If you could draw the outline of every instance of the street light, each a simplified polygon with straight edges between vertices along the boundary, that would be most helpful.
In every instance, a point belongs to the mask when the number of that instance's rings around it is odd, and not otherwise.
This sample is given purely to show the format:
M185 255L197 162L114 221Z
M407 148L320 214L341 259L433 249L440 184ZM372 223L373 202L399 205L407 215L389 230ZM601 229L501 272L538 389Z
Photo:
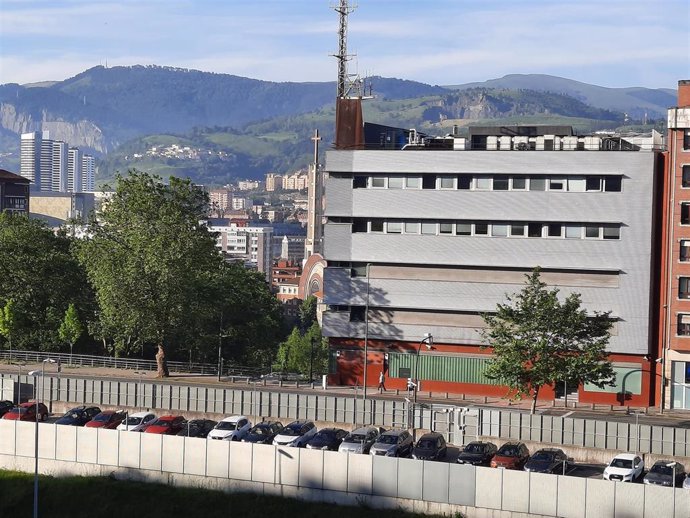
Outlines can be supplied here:
M38 380L34 379L35 405L35 462L34 485L33 517L38 518L38 456L39 440L38 436L39 430L39 417L40 413L39 408L39 401ZM48 358L43 360L41 370L34 370L29 372L28 375L36 378L40 373L42 386L41 391L43 393L44 385L45 363L56 363L56 361L50 358Z
M677 462L673 461L673 462L666 464L666 467L670 467L673 469L672 486L673 511L673 516L675 516L675 502L676 480L676 468Z
M426 333L423 339L419 342L416 353L415 362L415 367L413 389L412 423L413 437L416 441L416 418L417 396L419 385L418 367L420 352L422 345L426 346L427 350L431 350L433 346L433 337L431 333Z
M134 371L134 374L138 375L139 379L138 385L137 396L135 399L135 407L137 402L139 402L139 398L141 397L142 403L145 403L145 399L142 394L140 397L140 395L142 388L142 379L143 377L146 373L146 371ZM139 407L144 408L143 404Z

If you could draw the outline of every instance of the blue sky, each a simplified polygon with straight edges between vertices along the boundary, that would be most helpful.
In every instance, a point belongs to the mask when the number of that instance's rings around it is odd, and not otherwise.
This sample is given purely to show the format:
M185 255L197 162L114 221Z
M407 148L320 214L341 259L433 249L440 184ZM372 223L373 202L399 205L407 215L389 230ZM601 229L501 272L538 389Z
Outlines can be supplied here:
M690 79L690 0L351 0L358 7L349 17L348 50L358 56L350 62L350 72L401 78L442 85L481 81L513 73L545 73L609 87L632 86L675 88L678 79ZM338 18L330 6L338 0L0 0L0 83L62 80L98 64L118 65L153 64L182 67L276 81L322 81L335 80L337 40Z

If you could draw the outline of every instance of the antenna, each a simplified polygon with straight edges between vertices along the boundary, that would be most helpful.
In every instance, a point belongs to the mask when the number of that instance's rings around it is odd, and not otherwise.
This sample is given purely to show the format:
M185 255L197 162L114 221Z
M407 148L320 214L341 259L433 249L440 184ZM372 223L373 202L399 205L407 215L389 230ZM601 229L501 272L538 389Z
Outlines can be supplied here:
M340 21L338 33L339 39L339 47L338 54L334 55L338 62L337 97L342 98L346 97L348 88L347 61L352 59L352 55L347 55L347 21L348 15L356 9L356 6L349 7L348 0L340 0L339 4L331 7L339 14Z

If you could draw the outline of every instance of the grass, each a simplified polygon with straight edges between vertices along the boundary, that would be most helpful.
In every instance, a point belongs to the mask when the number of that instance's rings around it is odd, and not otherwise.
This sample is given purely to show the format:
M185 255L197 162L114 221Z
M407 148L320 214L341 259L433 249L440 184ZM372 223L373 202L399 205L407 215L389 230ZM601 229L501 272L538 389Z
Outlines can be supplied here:
M428 515L406 513L399 510L380 510L362 506L346 507L329 504L306 502L294 499L245 493L226 493L219 491L115 480L103 477L67 477L57 478L41 475L39 482L39 516L49 516L53 518L73 518L145 516L150 513L160 516L182 516L212 518L227 518L231 516L266 516L286 518L322 518L327 515L341 518L410 518ZM0 470L0 517L29 517L33 507L33 474Z

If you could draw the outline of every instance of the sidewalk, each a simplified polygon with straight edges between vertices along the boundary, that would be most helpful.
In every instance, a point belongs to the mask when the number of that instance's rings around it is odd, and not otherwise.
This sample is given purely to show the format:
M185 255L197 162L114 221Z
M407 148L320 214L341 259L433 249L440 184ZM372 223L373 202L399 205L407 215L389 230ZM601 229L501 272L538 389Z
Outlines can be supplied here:
M136 371L112 368L75 366L62 365L61 373L56 373L56 366L51 364L45 367L45 376L74 376L91 378L126 379L138 382L145 380L149 382L183 384L196 384L229 387L249 387L260 390L291 392L302 392L363 397L362 387L342 386L330 386L324 390L321 385L290 382L275 382L253 381L246 377L222 378L220 382L215 375L205 375L171 372L169 378L156 378L156 371ZM597 404L571 403L565 408L562 401L546 401L537 403L537 414L543 415L615 419L626 422L634 422L637 418L640 423L651 423L662 425L690 428L690 411L680 410L665 410L663 415L659 415L657 407L632 407ZM529 412L532 402L525 400L512 402L502 398L441 393L432 393L421 391L416 395L418 404L430 404L461 406L475 406L484 408L509 409ZM380 395L375 386L367 387L366 397L370 399L382 399L401 400L413 397L408 391L389 390ZM8 374L19 374L24 375L33 370L41 370L44 364L16 364L0 363L0 372Z

